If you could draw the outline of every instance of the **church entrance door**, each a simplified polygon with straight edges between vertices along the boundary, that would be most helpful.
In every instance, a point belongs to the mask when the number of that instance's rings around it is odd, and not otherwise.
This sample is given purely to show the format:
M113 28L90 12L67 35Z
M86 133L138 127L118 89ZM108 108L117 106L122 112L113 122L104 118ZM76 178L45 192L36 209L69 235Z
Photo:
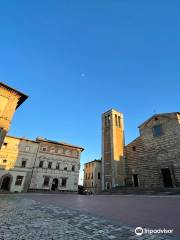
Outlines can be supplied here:
M170 169L168 168L165 168L161 169L163 179L164 187L173 187L173 185Z

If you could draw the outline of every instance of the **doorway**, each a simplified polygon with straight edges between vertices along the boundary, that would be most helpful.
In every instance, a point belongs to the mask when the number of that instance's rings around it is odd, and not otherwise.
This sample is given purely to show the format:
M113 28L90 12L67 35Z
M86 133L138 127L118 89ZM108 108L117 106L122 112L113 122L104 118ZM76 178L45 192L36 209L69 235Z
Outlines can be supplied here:
M54 180L53 178L51 189L53 191L57 190L58 186L58 179L56 177Z
M170 169L168 168L164 168L162 169L161 170L161 171L163 179L164 187L173 187L173 185Z
M106 190L110 190L111 188L111 184L112 183L108 182L106 184Z
M137 174L133 174L133 177L134 187L138 187L139 185L138 175Z
M11 176L7 175L3 176L2 179L1 188L0 189L5 191L9 191L10 190Z

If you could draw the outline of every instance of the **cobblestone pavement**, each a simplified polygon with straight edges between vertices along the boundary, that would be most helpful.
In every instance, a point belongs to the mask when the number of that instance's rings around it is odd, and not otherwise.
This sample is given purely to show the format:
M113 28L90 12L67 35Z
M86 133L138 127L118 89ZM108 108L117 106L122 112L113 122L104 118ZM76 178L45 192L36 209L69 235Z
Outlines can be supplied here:
M49 239L54 240L83 240L89 239L98 240L116 240L120 239L125 240L172 240L179 239L172 236L164 235L148 235L136 236L133 228L126 226L120 225L104 218L91 215L75 210L63 208L49 204L44 204L28 199L20 197L17 195L6 195L0 194L0 240L49 240Z

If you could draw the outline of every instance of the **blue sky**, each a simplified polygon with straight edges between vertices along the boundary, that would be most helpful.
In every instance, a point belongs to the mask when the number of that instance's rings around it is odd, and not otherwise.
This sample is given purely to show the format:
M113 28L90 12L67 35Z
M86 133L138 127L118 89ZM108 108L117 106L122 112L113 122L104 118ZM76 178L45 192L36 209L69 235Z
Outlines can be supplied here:
M180 67L180 1L154 0L150 1L108 0L78 0L74 1L70 0L53 1L47 0L18 1L0 1L0 80L24 92L29 95L29 99L20 107L16 113L11 127L10 134L32 138L43 136L49 139L64 141L85 147L85 151L82 156L82 164L92 159L101 157L101 114L109 109L114 108L124 113L125 121L125 127L126 143L134 139L138 134L137 126L154 113L163 112L179 111Z

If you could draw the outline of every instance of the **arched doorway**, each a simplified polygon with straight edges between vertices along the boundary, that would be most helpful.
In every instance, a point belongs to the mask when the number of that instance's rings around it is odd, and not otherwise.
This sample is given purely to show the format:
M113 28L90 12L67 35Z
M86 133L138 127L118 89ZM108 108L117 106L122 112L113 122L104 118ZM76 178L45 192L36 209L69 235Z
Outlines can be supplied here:
M4 175L1 180L0 187L1 190L5 191L9 191L10 190L10 186L12 181L12 177L9 173L8 175Z
M56 178L54 178L52 182L51 190L53 191L57 190L58 186L58 179Z

